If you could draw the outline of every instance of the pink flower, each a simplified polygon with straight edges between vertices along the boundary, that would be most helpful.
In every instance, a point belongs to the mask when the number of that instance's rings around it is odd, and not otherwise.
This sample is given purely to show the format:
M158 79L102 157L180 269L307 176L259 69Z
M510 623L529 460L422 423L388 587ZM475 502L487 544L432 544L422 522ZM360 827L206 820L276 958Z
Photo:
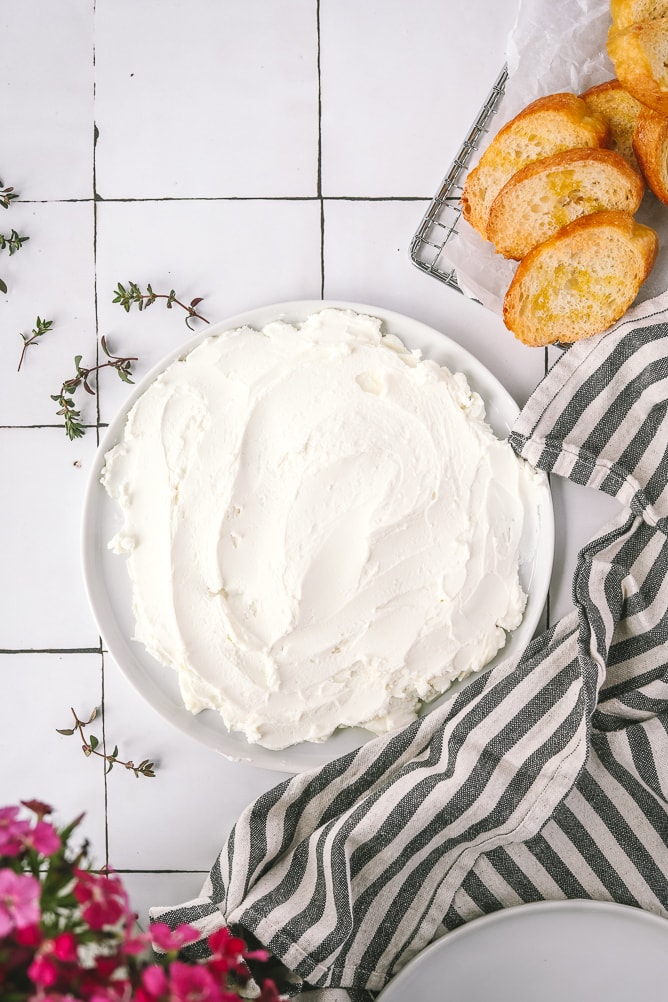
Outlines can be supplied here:
M147 1002L153 1002L167 995L168 988L169 986L167 976L163 968L157 965L151 965L142 972L142 981L141 990Z
M129 1002L129 998L135 998L129 994L129 986L125 983L120 983L103 987L99 987L92 989L92 991L86 995L88 1002Z
M50 856L57 852L61 845L61 839L53 826L48 822L39 820L35 825L24 837L24 844L33 848L38 852L45 856Z
M78 956L77 945L77 940L73 933L69 932L64 932L55 936L51 942L50 949L54 956L59 960L65 963L76 963Z
M46 999L49 1002L81 1002L80 999L69 993L62 994L58 992L50 992L46 995L40 990L37 991L39 992L29 997L28 1002L45 1002Z
M244 957L266 961L269 955L263 950L246 953L246 944L241 938L233 936L228 927L223 927L210 935L207 940L212 955L208 963L210 969L220 975L233 971L243 979L248 979L249 973L243 962Z
M17 929L14 934L14 940L19 945L29 947L38 947L42 939L42 933L38 924L27 926L21 929Z
M179 950L186 944L196 941L200 936L199 931L195 928L186 924L181 924L172 930L166 923L156 923L151 926L151 938L155 946L160 950L166 952Z
M43 954L38 954L28 968L28 974L31 980L37 985L46 988L53 986L56 982L58 978L58 968L52 958Z
M95 972L99 977L100 983L108 981L115 973L119 967L122 967L124 962L122 956L117 952L110 955L99 956L95 960Z
M206 967L201 965L191 965L174 961L169 968L171 994L170 999L174 1002L223 1002L223 996L214 977Z
M97 874L75 869L76 881L73 894L81 906L82 916L91 929L97 930L114 925L123 917L127 915L129 910L127 895L120 881L112 874Z
M223 927L209 935L208 940L209 947L214 955L223 956L235 962L239 960L246 950L246 945L242 938L233 936L228 927Z
M40 919L39 901L40 893L40 883L35 877L25 874L16 874L10 870L0 870L0 937L5 936L14 929L21 929L38 924Z
M38 819L33 827L28 820L20 818L20 807L8 807L0 808L0 855L11 856L16 856L26 847L31 847L44 855L49 856L56 852L62 843L54 827L48 822L42 820L39 812L50 812L49 806L36 801L25 803L38 814Z
M280 998L276 985L271 979L267 979L263 982L260 995L255 1002L279 1002Z
M49 988L56 984L61 973L59 964L74 964L78 961L77 941L75 936L68 931L57 935L52 939L43 942L28 969L28 974L32 981L41 988Z
M24 846L24 839L30 830L30 823L20 818L20 807L0 807L0 855L15 856L21 852Z
M129 955L137 955L143 953L151 944L151 935L147 932L136 932L134 927L136 916L132 916L127 919L122 949L124 954Z

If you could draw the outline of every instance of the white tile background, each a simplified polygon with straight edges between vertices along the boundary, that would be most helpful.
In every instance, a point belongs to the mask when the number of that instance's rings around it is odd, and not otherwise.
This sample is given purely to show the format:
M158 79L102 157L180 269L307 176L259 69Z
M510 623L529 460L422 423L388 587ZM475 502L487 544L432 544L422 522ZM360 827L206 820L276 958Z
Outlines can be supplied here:
M27 0L2 7L3 146L0 179L16 188L21 198L0 214L0 233L14 227L31 238L14 257L0 252L0 274L10 289L1 299L0 469L2 473L0 659L3 698L0 702L0 803L36 796L55 804L63 822L86 810L85 830L98 859L123 871L142 921L149 903L171 904L193 896L243 806L284 777L228 761L176 731L138 696L103 648L85 596L79 557L80 510L100 431L127 399L128 388L111 373L101 373L98 395L85 400L84 417L91 427L81 441L68 442L50 397L72 373L75 353L94 364L101 334L120 355L138 355L137 377L189 336L181 314L156 304L147 313L126 313L111 301L117 282L132 280L203 301L201 308L212 321L267 303L323 297L385 306L424 321L471 350L507 387L521 406L544 372L546 354L520 346L495 316L410 265L407 248L418 223L503 63L504 43L515 14L515 0L412 0L216 0L62 0L57 4ZM550 599L553 620L569 609L571 577L577 550L614 510L615 502L559 482L554 487L558 547ZM105 777L100 761L84 759L75 740L55 733L69 723L70 705L84 716L96 705L103 711L91 730L135 761L148 757L157 761L156 779L138 779L118 768ZM54 319L54 330L28 351L21 373L16 371L22 339L39 317Z

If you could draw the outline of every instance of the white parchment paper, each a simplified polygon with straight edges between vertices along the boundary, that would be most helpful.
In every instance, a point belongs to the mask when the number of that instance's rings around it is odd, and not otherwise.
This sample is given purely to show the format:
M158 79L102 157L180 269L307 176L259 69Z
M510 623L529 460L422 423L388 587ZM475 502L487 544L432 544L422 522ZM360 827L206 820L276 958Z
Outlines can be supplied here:
M606 53L605 45L610 24L610 0L520 0L517 19L508 39L506 52L509 75L504 96L489 124L489 141L503 125L539 96L562 91L578 93L614 77L614 69ZM501 315L504 296L518 264L504 259L462 218L457 225L457 234L446 244L442 257L445 266L455 268L459 285L466 294L478 300L489 309ZM659 236L660 252L652 273L639 294L637 302L652 299L668 287L668 206L663 205L648 191L636 216L637 220L654 228ZM470 166L474 167L488 142L483 142ZM490 87L495 75L493 70L490 75Z

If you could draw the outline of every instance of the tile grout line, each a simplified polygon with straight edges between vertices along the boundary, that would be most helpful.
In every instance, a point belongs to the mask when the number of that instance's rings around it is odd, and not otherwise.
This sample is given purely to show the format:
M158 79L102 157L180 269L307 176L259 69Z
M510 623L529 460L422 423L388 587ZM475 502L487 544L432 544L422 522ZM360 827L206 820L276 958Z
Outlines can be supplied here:
M0 655L12 655L43 654L55 655L68 654L103 654L103 648L101 642L98 647L62 648L12 648L0 649Z
M100 361L99 334L99 321L97 271L98 216L97 167L97 145L99 137L99 132L96 121L96 59L95 38L96 0L93 0L93 36L92 59L93 83L93 113L92 172L93 232L93 310L96 346L96 366ZM100 382L97 378L96 383L96 440L98 447L100 442Z
M210 870L204 869L168 868L147 869L125 868L114 867L114 873L120 874L141 875L158 875L181 874L200 874L205 876L209 876Z
M0 425L0 430L19 429L27 430L42 429L63 429L63 423L56 424L54 423L42 423L40 424L24 424ZM101 422L85 424L84 422L83 427L87 429L97 429L107 427L109 423Z
M320 0L316 0L316 55L317 77L317 168L316 189L320 207L320 269L321 275L320 298L324 300L325 278L325 224L324 201L322 193L322 91L321 68L321 23Z
M313 195L213 195L167 196L154 195L138 196L122 196L105 198L101 196L60 199L19 199L13 204L20 205L86 204L92 201L109 204L211 202L309 202L322 200L336 202L431 202L434 196L425 194L346 195L346 194L324 196L317 193Z
M92 59L93 83L92 187L93 221L93 306L95 341L95 351L96 367L100 364L99 319L97 272L98 214L97 169L97 146L99 135L95 113L96 91L96 59L95 34L93 34ZM104 642L100 635L100 683L102 746L105 757L107 753L106 738L105 683L105 667ZM109 833L107 768L103 767L102 775L104 814L104 844L105 866L109 868ZM96 420L95 425L96 443L99 448L101 419L100 400L100 382L98 378L96 388ZM96 11L96 0L93 0L93 31L95 31Z
M110 867L109 838L108 799L108 771L105 764L103 771L104 818L104 838L105 866ZM101 666L101 703L102 711L101 715L102 721L102 744L104 755L107 756L106 729L105 694L105 657L103 651L100 656Z

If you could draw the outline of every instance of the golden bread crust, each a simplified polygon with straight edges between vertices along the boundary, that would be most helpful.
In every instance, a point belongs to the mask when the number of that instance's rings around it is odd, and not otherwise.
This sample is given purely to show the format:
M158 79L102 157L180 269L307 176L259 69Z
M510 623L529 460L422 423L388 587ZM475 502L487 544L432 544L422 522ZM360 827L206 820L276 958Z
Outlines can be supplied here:
M612 30L616 31L624 29L634 23L651 20L668 15L668 0L610 0L610 10L612 21Z
M608 54L614 66L616 75L620 82L637 100L661 114L668 115L668 16L653 20L633 23L623 30L610 32L607 43Z
M637 211L645 190L644 180L619 153L605 149L574 149L533 162L512 176L499 193L492 204L488 219L487 234L498 252L505 257L520 260L538 244L550 238L561 228L581 216L613 209L633 214Z
M546 156L576 147L598 148L609 143L609 128L602 116L590 110L585 102L569 91L542 97L531 103L501 129L492 140L477 165L467 176L462 195L462 212L465 219L486 238L487 219L492 202L508 179L527 164Z
M540 346L556 342L569 343L598 334L607 329L627 311L654 265L658 249L658 238L652 229L636 222L629 213L610 211L582 217L564 227L552 238L536 247L519 264L504 301L504 323L526 345Z
M634 134L633 143L637 158L648 185L660 201L668 205L668 119L649 108L644 108L640 113Z
M625 157L633 169L638 170L639 166L633 148L633 137L638 115L642 107L641 103L626 90L617 79L613 78L589 89L580 95L590 108L598 113L607 121L610 131L610 148Z

